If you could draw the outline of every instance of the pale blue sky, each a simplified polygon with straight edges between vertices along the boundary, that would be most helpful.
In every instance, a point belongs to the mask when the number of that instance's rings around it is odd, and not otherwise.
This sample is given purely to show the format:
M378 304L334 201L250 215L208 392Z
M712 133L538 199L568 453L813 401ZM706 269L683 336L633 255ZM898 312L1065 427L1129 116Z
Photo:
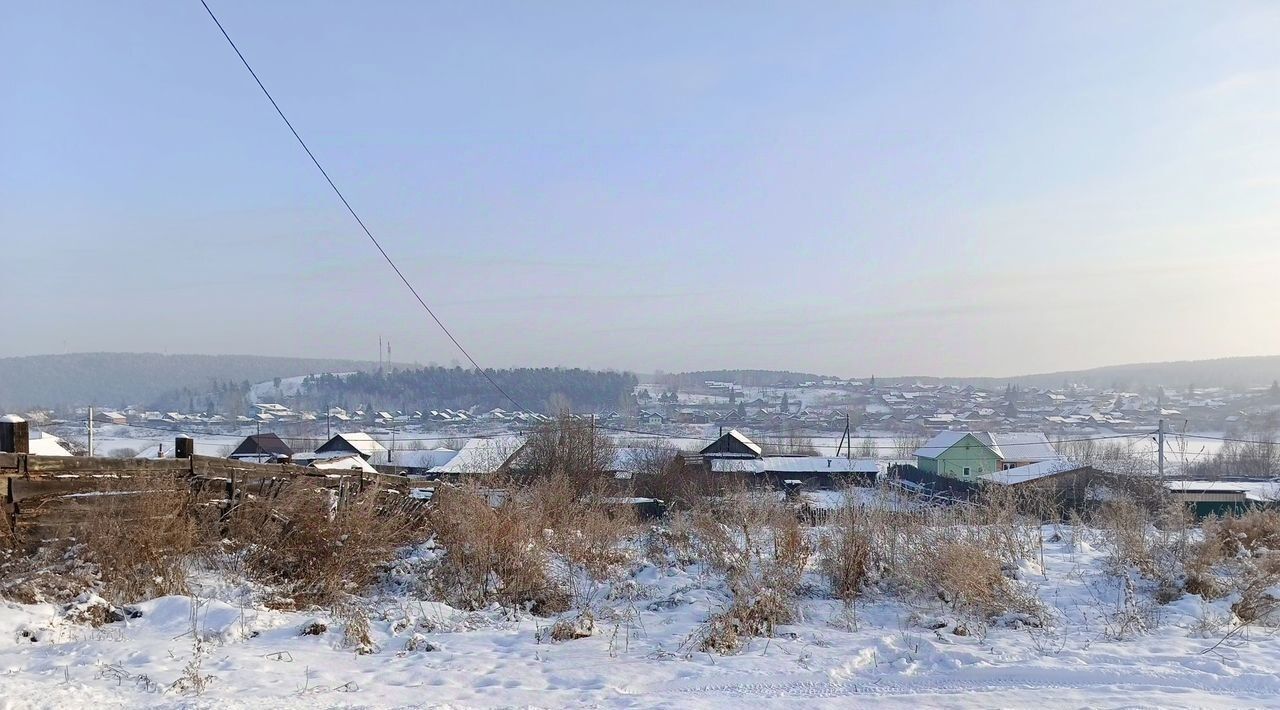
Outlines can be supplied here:
M482 364L681 369L720 367L790 368L837 374L1011 374L1127 362L1280 352L1280 3L631 3L336 3L209 0L225 26L384 245ZM5 293L18 299L0 355L110 350L374 357L379 334L393 341L396 360L447 363L458 356L397 282L300 150L195 0L189 1L8 3L0 13L0 259Z

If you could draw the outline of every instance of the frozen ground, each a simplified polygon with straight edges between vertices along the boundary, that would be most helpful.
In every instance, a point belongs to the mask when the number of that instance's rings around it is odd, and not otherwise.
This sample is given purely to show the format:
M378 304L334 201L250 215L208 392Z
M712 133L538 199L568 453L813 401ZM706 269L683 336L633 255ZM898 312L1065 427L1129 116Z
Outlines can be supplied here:
M389 591L384 599L370 599L373 652L361 656L343 645L342 622L328 613L273 612L247 603L245 588L222 582L205 585L195 627L203 643L197 675L209 677L207 689L198 698L171 688L196 656L189 597L167 597L140 604L138 617L94 628L70 623L61 609L48 605L0 605L0 707L494 707L855 707L874 703L879 707L1263 707L1280 703L1280 646L1268 630L1255 628L1219 643L1230 627L1229 599L1208 604L1191 595L1164 606L1126 607L1119 582L1102 572L1102 555L1085 534L1045 527L1044 564L1023 563L1018 577L1053 609L1055 623L1041 630L1008 620L983 628L948 615L937 602L868 598L849 613L816 590L802 605L804 619L730 657L690 651L684 642L728 598L721 579L696 566L638 567L629 581L597 594L594 636L555 644L537 640L548 620L496 609L466 613ZM329 628L323 635L301 635L301 629L317 619Z

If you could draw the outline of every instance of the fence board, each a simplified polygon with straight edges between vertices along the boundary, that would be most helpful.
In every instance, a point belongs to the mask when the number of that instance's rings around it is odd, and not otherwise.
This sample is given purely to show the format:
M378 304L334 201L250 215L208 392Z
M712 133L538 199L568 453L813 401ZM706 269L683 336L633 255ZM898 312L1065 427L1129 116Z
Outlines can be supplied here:
M69 457L27 455L25 459L25 466L21 469L28 474L49 474L101 473L158 472L189 473L192 465L187 460L167 459L124 459L89 457Z
M22 454L0 453L0 524L31 542L72 531L106 512L146 520L153 512L148 506L149 494L171 492L175 482L191 488L195 507L230 506L237 498L277 494L283 486L295 483L318 488L336 488L348 493L371 485L407 494L412 482L405 476L317 470L289 464L262 464L199 456L188 459L125 459L78 457L51 457ZM156 491L144 488L159 482L165 485Z

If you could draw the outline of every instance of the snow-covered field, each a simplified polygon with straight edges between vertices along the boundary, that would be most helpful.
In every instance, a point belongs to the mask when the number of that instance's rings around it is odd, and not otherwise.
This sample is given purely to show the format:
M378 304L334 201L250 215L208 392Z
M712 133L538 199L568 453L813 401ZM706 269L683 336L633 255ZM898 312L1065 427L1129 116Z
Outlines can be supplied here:
M595 633L588 638L554 643L538 640L550 620L499 608L469 613L407 595L393 584L369 599L372 653L358 654L342 642L342 619L328 612L274 612L250 603L246 587L215 580L193 586L203 598L165 597L136 605L137 616L96 628L70 623L59 606L0 603L0 707L495 707L863 707L1264 707L1280 699L1280 644L1263 628L1219 642L1230 627L1230 599L1206 603L1192 594L1170 604L1143 609L1147 629L1121 628L1125 606L1121 583L1104 572L1097 534L1045 526L1043 560L1023 563L1016 575L1051 608L1055 623L1038 629L1007 620L983 629L950 614L940 603L870 595L851 610L815 591L801 601L802 622L778 628L773 639L754 639L737 655L723 656L691 650L690 634L730 600L722 578L697 565L639 563L627 580L597 594ZM172 685L193 669L208 682L202 695L183 694ZM328 630L305 636L300 631L319 620Z

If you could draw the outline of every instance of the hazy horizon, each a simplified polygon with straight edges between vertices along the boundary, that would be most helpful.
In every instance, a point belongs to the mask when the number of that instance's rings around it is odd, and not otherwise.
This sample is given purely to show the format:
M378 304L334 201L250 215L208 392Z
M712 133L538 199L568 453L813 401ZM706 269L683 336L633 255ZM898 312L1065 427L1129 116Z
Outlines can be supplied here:
M859 376L999 377L1116 365L1279 353L1280 271L1280 5L1266 3L991 5L790 4L778 9L660 4L637 7L300 3L209 2L263 80L407 276L483 367L571 365L642 372L758 368ZM387 268L289 135L198 3L64 3L10 7L0 28L0 59L9 70L0 122L0 258L10 299L0 357L71 352L173 352L377 360L378 337L391 341L394 362L465 362Z
M1040 376L1050 376L1074 372L1084 372L1115 367L1176 365L1194 363L1213 363L1227 360L1280 359L1280 354L1249 356L1233 356L1187 360L1132 362L1118 362L1045 371L1007 372L994 375L977 375L961 373L901 372L869 372L811 371L794 368L768 368L749 365L738 365L688 369L676 369L660 367L637 369L604 366L590 367L574 363L543 364L539 365L517 364L505 367L518 368L554 367L605 370L631 373L642 376L703 371L783 371L855 379L865 379L872 376L885 380L902 380L916 378L928 378L945 380L1012 379ZM244 352L225 353L109 352L90 352L44 353L14 356L0 356L0 360L10 357L19 358L67 357L101 355L153 355L183 357L212 357L277 358L287 360L314 360L325 359L305 355L248 353ZM388 367L426 367L430 366L471 368L470 364L456 358L446 361L394 361L387 363ZM371 359L335 357L331 359L374 365L379 361Z

